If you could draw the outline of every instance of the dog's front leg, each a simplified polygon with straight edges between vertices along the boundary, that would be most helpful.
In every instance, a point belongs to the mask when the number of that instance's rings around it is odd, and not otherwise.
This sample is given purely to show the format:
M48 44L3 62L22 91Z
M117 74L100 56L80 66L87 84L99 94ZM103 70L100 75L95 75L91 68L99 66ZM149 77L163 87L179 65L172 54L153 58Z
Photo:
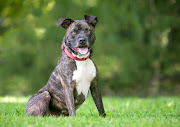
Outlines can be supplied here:
M61 83L63 87L63 93L64 91L66 105L69 113L69 116L75 116L76 115L75 112L74 100L73 93L73 89L71 88L72 86L71 85L73 84L71 84L65 80L62 80L66 78L62 78L62 76L61 75L60 80L61 78Z
M102 98L98 87L97 80L93 80L90 87L91 93L92 96L98 110L100 116L101 116L105 117L106 115L103 105L102 100Z
M67 108L68 108L69 115L71 116L75 116L76 115L75 112L74 100L72 90L70 88L66 88L65 90L64 88L65 99Z

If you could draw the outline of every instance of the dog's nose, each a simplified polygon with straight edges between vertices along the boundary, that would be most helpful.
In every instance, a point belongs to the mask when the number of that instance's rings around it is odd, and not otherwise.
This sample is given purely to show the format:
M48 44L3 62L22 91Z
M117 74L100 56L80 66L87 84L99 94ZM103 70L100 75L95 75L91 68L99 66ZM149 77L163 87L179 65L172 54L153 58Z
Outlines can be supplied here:
M85 44L86 40L85 38L80 38L78 39L80 43L81 44Z

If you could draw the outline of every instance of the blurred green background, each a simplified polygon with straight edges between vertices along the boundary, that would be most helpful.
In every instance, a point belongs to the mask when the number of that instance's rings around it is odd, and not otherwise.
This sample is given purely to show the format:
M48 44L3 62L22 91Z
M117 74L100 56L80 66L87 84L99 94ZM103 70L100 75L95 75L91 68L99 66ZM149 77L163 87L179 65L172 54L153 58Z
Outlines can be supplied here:
M74 19L84 19L84 14L97 16L99 21L96 27L96 42L93 48L93 58L99 69L100 76L99 85L103 95L112 96L147 96L170 95L178 95L180 92L180 0L83 0L0 0L0 95L28 95L32 94L45 85L49 77L56 65L61 53L61 44L65 31L62 27L57 27L58 22L58 18L64 18L68 17Z

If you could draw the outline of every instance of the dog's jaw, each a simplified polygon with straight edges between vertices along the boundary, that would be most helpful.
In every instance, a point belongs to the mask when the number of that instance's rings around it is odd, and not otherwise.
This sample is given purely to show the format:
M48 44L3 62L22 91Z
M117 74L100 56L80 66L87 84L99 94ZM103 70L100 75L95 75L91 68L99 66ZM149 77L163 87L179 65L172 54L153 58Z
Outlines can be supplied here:
M88 54L77 55L73 53L72 54L73 56L81 59L82 58L87 58L90 54L90 52L86 53Z

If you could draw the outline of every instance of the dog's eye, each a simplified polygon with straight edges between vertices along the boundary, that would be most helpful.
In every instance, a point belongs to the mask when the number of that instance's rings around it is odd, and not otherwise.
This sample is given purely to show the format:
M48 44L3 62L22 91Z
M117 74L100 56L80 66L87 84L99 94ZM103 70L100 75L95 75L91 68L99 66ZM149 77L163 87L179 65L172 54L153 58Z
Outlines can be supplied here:
M91 32L89 29L88 31L89 35Z
M75 30L74 32L73 30L72 34L76 34Z

